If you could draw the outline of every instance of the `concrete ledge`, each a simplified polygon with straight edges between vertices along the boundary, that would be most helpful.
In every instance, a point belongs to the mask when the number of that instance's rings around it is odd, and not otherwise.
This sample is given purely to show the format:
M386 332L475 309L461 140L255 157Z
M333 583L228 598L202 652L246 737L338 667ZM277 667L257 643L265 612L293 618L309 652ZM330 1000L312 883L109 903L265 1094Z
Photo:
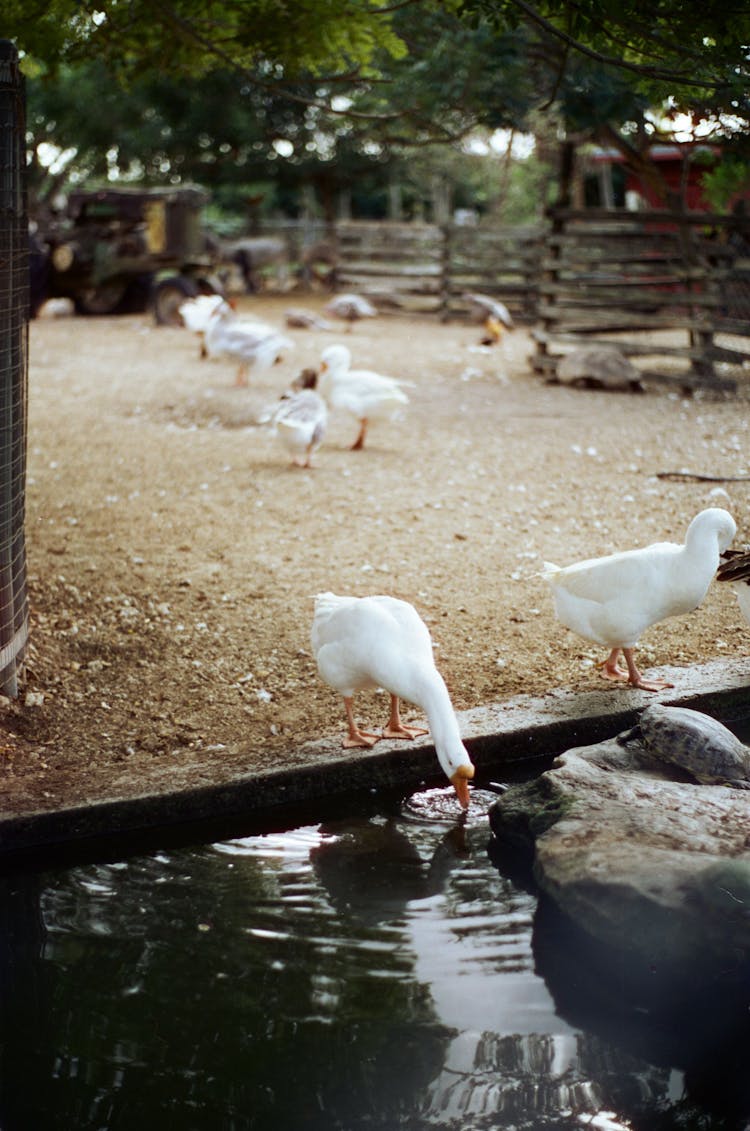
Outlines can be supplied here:
M225 781L164 792L144 792L113 800L104 799L43 811L0 815L0 858L6 871L31 854L58 861L62 852L101 852L116 844L122 852L172 839L199 841L309 821L311 806L319 820L348 804L355 806L378 790L407 792L444 781L429 740L409 744L380 742L374 750L343 754L337 740L303 744L303 766L232 777ZM728 722L750 717L750 661L716 661L699 667L658 669L658 675L673 681L676 689L657 695L603 684L601 690L580 693L554 689L544 698L522 697L458 713L461 730L478 770L475 783L479 787L493 775L532 773L535 759L541 763L569 748L599 742L632 725L638 709L655 700L703 710Z

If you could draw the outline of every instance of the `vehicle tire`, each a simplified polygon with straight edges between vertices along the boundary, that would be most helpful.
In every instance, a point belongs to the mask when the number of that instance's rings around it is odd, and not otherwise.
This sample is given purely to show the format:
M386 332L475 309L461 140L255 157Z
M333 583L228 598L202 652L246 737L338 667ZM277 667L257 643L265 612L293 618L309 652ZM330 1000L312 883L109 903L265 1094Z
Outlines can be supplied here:
M73 297L74 308L78 314L98 316L113 314L117 312L124 298L127 287L126 281L120 280L111 280L96 286L83 289Z
M181 325L179 306L188 298L195 297L199 292L198 286L193 279L185 276L173 276L161 281L156 285L153 295L153 307L155 322L160 325Z

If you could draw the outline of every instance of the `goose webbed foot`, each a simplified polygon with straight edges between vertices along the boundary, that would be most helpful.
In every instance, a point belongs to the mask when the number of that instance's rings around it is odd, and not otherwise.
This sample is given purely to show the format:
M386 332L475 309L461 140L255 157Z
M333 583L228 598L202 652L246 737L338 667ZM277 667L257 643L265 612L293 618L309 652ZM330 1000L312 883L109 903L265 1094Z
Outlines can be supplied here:
M381 739L382 735L373 734L359 730L359 728L355 728L354 731L349 733L342 743L343 748L370 748Z
M660 679L646 679L639 670L634 659L634 648L614 648L601 667L601 677L613 681L626 681L634 688L653 692L657 692L674 687L671 682ZM621 668L618 662L621 651L626 661L627 671Z
M353 716L353 703L351 697L345 697L344 702L348 728L348 733L342 744L344 748L371 748L382 736L363 731L357 726Z
M401 724L396 728L389 724L383 729L382 736L385 738L400 738L411 739L428 734L428 729L419 727L414 727Z
M600 674L602 678L612 681L628 681L630 677L628 671L620 666L618 662L620 654L622 650L618 648L612 651L605 661L600 664Z

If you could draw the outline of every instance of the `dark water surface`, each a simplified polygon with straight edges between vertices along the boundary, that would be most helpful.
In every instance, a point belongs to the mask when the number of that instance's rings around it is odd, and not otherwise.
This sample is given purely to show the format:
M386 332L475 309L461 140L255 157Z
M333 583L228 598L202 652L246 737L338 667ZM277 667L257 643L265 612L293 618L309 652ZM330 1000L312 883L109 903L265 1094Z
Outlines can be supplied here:
M471 818L462 826L448 791L433 790L360 816L281 832L0 879L1 952L0 983L0 1128L4 1131L391 1131L578 1128L740 1128L749 1117L747 1003L738 1003L738 1020L722 1012L710 1034L703 1016L695 1016L696 1034L667 1032L647 1008L618 998L618 977L607 977L606 1005L586 990L586 960L553 913L542 908L527 880L514 877L508 861L488 856L487 792L476 790Z

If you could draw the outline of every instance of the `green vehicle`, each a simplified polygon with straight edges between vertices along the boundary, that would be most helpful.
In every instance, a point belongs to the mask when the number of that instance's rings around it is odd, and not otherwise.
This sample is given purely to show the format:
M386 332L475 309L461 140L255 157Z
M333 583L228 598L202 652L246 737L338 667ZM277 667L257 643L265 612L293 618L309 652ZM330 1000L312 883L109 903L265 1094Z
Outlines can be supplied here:
M54 221L47 231L37 232L31 237L31 313L33 317L47 298L68 297L79 314L100 315L142 311L152 307L157 323L172 324L179 321L178 306L187 298L202 293L221 292L221 286L214 274L217 250L202 226L201 213L208 197L198 188L160 189L107 189L71 192L65 213Z

